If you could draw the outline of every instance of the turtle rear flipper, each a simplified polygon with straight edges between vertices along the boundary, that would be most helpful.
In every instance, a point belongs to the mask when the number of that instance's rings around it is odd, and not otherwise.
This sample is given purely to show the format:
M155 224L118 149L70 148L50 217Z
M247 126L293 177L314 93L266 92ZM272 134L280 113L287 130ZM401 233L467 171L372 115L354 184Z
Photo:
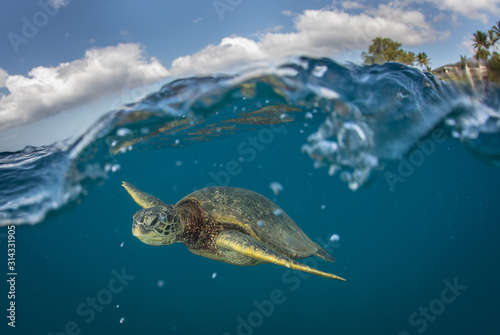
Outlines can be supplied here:
M238 231L230 230L221 233L217 238L216 245L221 251L225 250L239 253L243 255L256 260L260 263L272 263L286 267L291 269L298 270L327 278L345 281L346 280L338 276L320 271L295 261L292 259L282 255L267 246L263 243L253 238Z
M327 261L331 262L335 262L335 258L331 255L322 247L318 244L316 242L317 247L318 247L317 251L314 255L319 257Z
M166 206L165 203L158 199L138 189L131 184L127 182L123 181L122 185L132 197L136 203L142 207L143 208L150 208L160 206Z

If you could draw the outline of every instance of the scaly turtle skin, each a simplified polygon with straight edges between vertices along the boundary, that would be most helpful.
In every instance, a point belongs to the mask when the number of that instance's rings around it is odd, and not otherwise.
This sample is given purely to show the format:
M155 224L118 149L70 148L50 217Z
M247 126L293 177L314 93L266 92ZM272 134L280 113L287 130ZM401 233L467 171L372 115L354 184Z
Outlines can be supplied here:
M265 263L271 263L333 279L346 280L340 277L311 268L294 260L313 256L317 256L329 261L334 261L333 257L318 244L310 240L289 216L273 202L260 194L245 189L229 187L208 187L194 192L181 199L175 206L166 204L154 197L139 190L127 182L122 183L132 197L143 209L135 213L133 217L132 233L144 243L152 245L164 245L180 242L184 243L194 254L236 265L247 266Z

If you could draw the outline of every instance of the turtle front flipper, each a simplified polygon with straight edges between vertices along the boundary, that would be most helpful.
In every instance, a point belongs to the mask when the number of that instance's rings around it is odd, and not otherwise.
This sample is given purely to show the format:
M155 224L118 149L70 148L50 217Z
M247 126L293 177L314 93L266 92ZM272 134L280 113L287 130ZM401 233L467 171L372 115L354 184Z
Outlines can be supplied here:
M150 208L160 206L167 206L162 201L138 189L131 184L127 182L123 181L122 185L132 197L136 203L142 207L143 208Z
M223 232L217 237L216 244L217 248L222 252L223 256L227 261L229 263L240 265L253 265L261 263L272 263L286 267L291 269L298 270L327 278L345 281L345 279L338 276L320 271L295 261L290 258L280 254L278 252L250 236L244 234L238 231L231 230ZM242 255L257 261L255 262L243 262L241 257L237 256Z

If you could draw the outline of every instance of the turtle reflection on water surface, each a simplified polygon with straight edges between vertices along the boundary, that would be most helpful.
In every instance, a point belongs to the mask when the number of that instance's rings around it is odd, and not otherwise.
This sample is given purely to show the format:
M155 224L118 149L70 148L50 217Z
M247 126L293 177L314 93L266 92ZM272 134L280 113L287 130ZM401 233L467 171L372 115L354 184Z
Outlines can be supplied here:
M182 241L194 254L235 265L246 266L271 263L332 279L346 280L338 276L320 271L295 261L312 256L317 256L333 262L334 258L324 249L316 243L310 240L291 218L273 202L260 194L242 188L226 187L209 187L198 190L186 196L175 205L167 205L160 200L136 188L127 182L122 183L135 202L143 208L133 215L132 233L143 242L152 245L166 245Z

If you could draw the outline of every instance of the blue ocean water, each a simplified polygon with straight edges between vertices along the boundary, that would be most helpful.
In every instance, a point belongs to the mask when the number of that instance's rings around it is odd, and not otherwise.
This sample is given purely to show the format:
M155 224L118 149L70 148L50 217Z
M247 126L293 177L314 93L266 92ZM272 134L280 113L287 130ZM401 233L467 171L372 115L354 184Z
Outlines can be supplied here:
M499 179L499 91L495 86L443 83L426 73L394 63L367 67L341 66L330 60L299 57L277 67L247 69L238 75L179 79L141 100L109 113L81 137L45 147L29 147L18 153L0 153L0 221L3 226L15 225L16 248L15 329L8 326L8 286L4 287L2 334L304 334L497 334L500 328L498 291L500 238L498 197ZM312 258L302 262L348 279L343 283L269 264L252 267L233 266L191 254L182 243L158 247L143 244L131 234L132 214L140 209L121 186L123 179L170 204L196 189L211 185L246 187L268 197L285 210L310 238L325 246L336 258L335 264ZM7 227L0 227L1 260L7 268ZM278 182L284 190L275 195L270 185ZM341 239L330 240L334 233Z

